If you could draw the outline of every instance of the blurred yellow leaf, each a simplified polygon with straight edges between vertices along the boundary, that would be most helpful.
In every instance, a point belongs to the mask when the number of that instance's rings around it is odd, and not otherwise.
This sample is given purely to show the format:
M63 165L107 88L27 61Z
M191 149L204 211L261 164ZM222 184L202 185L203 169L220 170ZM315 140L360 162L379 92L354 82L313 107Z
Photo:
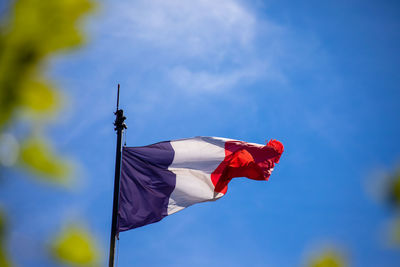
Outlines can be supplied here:
M0 266L3 267L10 267L12 266L10 262L7 258L5 253L4 250L3 246L0 246Z
M45 178L49 179L55 182L64 183L68 182L68 175L70 171L69 165L64 161L60 159L51 151L49 147L43 140L35 138L31 138L21 145L20 157L20 161L23 166L39 174Z
M19 0L15 6L14 21L13 25L16 32L23 34L25 36L18 35L17 38L21 38L33 44L38 48L39 55L58 50L73 47L82 43L83 37L79 30L77 24L80 17L91 9L93 5L91 1L85 0L59 0L55 1L31 0Z
M99 262L99 254L98 250L95 245L93 239L87 231L80 227L74 225L68 227L62 231L58 237L52 242L51 247L51 252L54 257L58 260L65 263L76 266L98 266Z
M23 85L24 89L23 89L25 93L22 97L23 106L37 112L46 112L51 111L56 109L58 102L58 98L56 92L50 87L46 84L42 82L34 81L30 81Z
M7 259L5 251L5 221L3 212L0 209L0 266L3 267L10 267L12 266L10 261Z
M308 265L308 267L343 267L347 266L344 259L343 258L339 253L332 251L328 251L323 253L312 259Z

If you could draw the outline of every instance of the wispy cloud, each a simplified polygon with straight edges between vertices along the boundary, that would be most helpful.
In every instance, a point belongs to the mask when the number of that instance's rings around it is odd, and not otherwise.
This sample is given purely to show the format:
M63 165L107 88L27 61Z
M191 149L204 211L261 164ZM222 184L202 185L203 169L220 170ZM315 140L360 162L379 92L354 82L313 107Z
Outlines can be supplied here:
M238 3L232 0L223 0L219 1L203 0L186 1L174 0L165 1L159 0L146 1L141 0L125 3L120 6L120 14L125 21L124 26L118 33L128 35L137 41L141 41L145 42L149 45L165 49L171 49L180 54L185 53L185 56L192 56L194 57L214 54L218 51L224 51L230 46L248 47L251 43L254 35L256 20L254 16Z
M274 75L273 79L284 81L284 78L281 73L278 73L271 69L268 69L267 63L249 62L248 66L242 66L238 68L230 69L227 71L215 72L204 70L194 71L184 66L179 66L175 67L169 71L169 77L178 87L197 92L202 91L209 92L224 91L234 86L240 82L251 81L258 79L262 76L265 78L270 78Z
M234 87L246 80L262 77L272 79L282 80L282 75L279 71L277 66L272 66L272 59L275 49L276 40L283 28L279 27L265 18L259 18L240 2L236 0L223 0L219 1L203 0L184 1L176 0L163 1L159 0L138 0L132 2L126 1L116 5L115 15L106 23L106 27L112 29L114 36L130 47L132 52L141 51L143 58L157 58L158 63L157 70L177 88L188 90L189 92L200 91L214 92ZM263 49L270 49L268 53L259 53L260 40L268 37L271 41L267 44L263 42Z

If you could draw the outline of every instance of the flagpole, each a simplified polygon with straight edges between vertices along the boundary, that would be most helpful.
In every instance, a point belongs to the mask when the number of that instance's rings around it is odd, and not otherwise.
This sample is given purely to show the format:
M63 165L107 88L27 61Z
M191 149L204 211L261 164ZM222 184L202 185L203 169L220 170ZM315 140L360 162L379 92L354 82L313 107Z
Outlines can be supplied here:
M119 108L119 94L120 86L118 83L117 104L117 108L115 113L116 117L114 124L116 129L114 129L117 133L117 145L116 149L115 172L114 186L113 201L112 219L111 230L110 242L109 263L109 267L113 267L114 265L115 245L115 241L117 233L117 222L118 208L119 192L120 184L121 162L121 156L122 134L123 130L127 128L124 122L126 118L123 114L123 110Z

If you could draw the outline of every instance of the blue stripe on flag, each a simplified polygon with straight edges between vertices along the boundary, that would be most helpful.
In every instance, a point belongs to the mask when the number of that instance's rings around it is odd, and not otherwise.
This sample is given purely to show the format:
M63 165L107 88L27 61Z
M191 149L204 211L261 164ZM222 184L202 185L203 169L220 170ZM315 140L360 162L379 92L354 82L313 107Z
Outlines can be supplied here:
M150 146L140 147L123 147L122 158L120 192L118 219L118 232L124 231L159 221L167 215L167 209L170 196L175 187L176 181L176 175L167 169L174 159L174 150L169 142L161 142Z

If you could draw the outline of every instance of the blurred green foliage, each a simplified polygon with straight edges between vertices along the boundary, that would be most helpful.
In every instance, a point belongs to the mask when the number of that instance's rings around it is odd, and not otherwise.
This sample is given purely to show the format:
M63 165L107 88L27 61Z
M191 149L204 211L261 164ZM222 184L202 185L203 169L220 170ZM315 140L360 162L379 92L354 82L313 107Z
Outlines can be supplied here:
M83 43L84 38L79 28L79 19L93 7L93 3L88 0L19 0L14 2L11 12L2 18L0 28L0 131L3 131L18 120L21 115L27 117L32 131L41 132L36 129L44 126L43 120L55 112L61 101L59 93L43 74L45 65L54 53L72 49ZM36 135L34 139L20 145L22 165L47 177L53 177L59 180L65 179L68 169L62 161L56 154L51 154L45 139Z
M397 168L390 176L388 190L388 198L391 203L398 209L400 209L400 168Z
M95 6L91 0L9 0L10 8L8 13L4 13L0 21L0 140L15 140L13 146L6 143L0 143L5 149L3 154L18 155L18 165L13 161L0 161L0 170L13 164L17 167L22 166L30 172L38 174L34 177L46 178L45 180L63 184L67 183L70 171L69 164L55 153L43 135L37 133L43 133L42 129L61 104L61 96L59 92L44 74L47 64L56 53L64 52L76 48L84 42L84 36L80 30L80 20ZM56 238L51 247L51 254L58 260L67 264L83 266L94 266L98 263L99 254L91 236L82 228L75 226L66 229ZM5 253L6 241L6 229L4 225L6 214L0 212L0 266L12 266ZM17 127L12 126L24 123L23 132ZM12 149L16 151L6 151Z
M42 0L22 0L16 1L12 15L2 28L0 40L0 88L0 126L9 121L17 108L28 108L36 112L50 111L57 106L55 90L41 76L40 72L43 62L50 54L58 50L69 49L81 43L83 38L77 28L76 20L90 9L91 3L87 1L67 0L50 1Z
M386 191L385 193L387 202L393 209L394 213L394 217L393 221L390 225L389 230L389 241L390 245L394 245L395 247L400 248L400 167L398 167L386 176L387 183L386 187Z
M11 264L6 255L5 250L5 242L6 228L6 224L4 215L2 211L0 209L0 266L3 267L11 267Z
M311 260L307 266L310 267L344 267L348 266L346 263L345 259L337 252L336 252L332 250L321 253L317 256Z
M50 178L50 181L59 183L64 184L68 182L69 165L63 161L57 158L57 157L51 150L47 143L40 139L30 138L23 143L21 147L20 156L20 162L29 169L42 175L37 176L43 178Z
M394 221L391 231L390 241L396 246L400 246L400 217L397 217Z
M0 210L0 266L3 267L11 267L11 264L7 257L5 250L5 242L6 228L6 224L4 215L3 211Z
M53 256L60 261L71 265L78 266L99 266L99 255L96 247L91 237L87 231L83 228L75 225L71 225L64 229L60 234L52 243L51 247L51 251Z
M42 72L44 65L52 53L74 48L83 42L83 36L78 29L78 19L90 10L93 5L89 0L20 0L15 2L12 12L1 25L0 42L0 128L10 122L18 109L29 109L30 112L43 113L54 111L58 104L58 97L56 92L49 82L44 78Z

